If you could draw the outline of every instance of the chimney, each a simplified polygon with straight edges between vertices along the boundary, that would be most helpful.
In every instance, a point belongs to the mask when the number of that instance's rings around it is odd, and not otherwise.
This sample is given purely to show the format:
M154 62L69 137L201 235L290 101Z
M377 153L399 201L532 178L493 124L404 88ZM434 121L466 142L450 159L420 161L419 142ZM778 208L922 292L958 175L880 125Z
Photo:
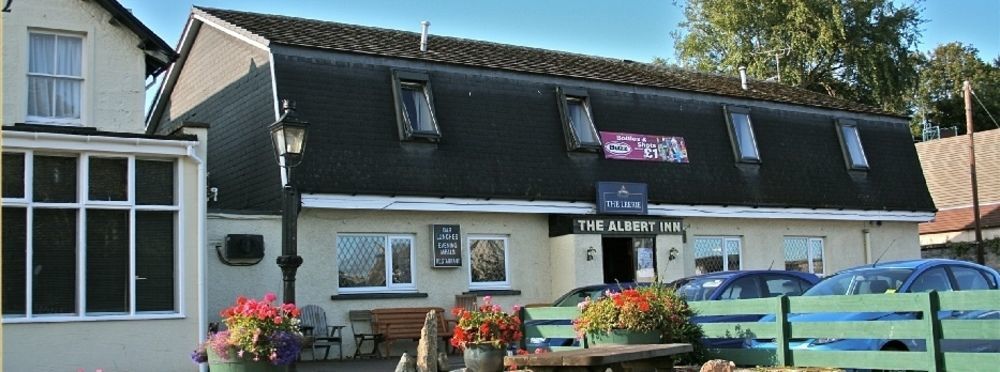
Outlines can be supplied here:
M421 23L422 29L421 33L420 50L422 52L426 52L428 43L428 29L430 25L430 21L422 21Z
M746 67L744 66L740 66L739 69L741 81L741 86L743 90L748 90L748 84L747 80Z

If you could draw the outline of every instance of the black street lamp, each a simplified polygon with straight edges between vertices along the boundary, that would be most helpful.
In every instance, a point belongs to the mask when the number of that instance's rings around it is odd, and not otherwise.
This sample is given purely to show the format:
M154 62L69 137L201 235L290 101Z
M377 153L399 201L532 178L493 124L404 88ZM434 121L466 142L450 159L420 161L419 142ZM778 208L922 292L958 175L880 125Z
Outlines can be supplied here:
M297 118L295 114L295 107L294 102L287 100L282 100L283 114L276 122L269 127L277 162L285 170L286 182L283 188L282 215L282 255L277 258L277 265L282 269L283 283L283 303L295 303L295 279L297 268L302 264L303 260L297 253L297 221L299 209L301 208L300 195L293 185L292 176L292 168L300 164L305 149L308 123Z

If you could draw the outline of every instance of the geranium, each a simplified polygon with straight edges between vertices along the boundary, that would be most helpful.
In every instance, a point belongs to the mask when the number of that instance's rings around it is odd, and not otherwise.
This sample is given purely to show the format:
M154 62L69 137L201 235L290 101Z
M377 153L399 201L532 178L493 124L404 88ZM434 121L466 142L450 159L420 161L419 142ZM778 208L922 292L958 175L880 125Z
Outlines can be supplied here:
M504 348L509 344L518 342L521 338L520 324L521 320L517 314L519 307L515 306L511 314L505 313L499 305L491 304L491 296L485 296L483 305L474 310L467 310L460 308L454 308L452 312L458 321L454 329L451 345L465 349L467 344L488 343L500 348Z
M223 359L229 358L231 350L237 358L257 361L266 361L276 365L286 365L292 363L298 356L302 346L302 336L299 326L299 309L293 304L273 304L277 297L272 293L267 293L261 300L251 299L239 296L235 305L225 309L220 312L227 329L211 334L205 344L199 346L192 355L192 360L198 363L206 361L206 349L211 348L214 353Z
M588 297L577 306L581 309L581 315L573 321L574 327L581 339L586 333L609 333L614 329L619 329L643 332L656 331L660 333L661 338L669 342L690 342L692 329L699 329L689 321L693 313L685 301L675 294L673 290L660 285L625 289L619 292L608 291L603 298L593 301ZM700 335L692 340L697 343Z

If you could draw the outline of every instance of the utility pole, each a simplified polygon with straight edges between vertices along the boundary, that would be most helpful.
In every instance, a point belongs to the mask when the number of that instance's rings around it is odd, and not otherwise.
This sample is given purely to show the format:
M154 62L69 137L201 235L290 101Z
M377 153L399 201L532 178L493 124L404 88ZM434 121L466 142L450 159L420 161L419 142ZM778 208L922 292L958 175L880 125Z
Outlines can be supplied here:
M976 166L974 135L972 108L971 85L967 79L963 84L964 100L966 118L967 132L969 143L969 161L972 189L973 208L975 228L976 248L976 259L979 264L985 264L981 226Z

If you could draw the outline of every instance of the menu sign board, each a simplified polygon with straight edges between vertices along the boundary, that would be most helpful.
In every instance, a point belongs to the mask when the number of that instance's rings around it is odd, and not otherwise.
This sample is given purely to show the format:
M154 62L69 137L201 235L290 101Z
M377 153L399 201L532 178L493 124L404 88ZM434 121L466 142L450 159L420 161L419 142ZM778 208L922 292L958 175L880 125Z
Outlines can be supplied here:
M605 159L650 161L676 163L688 163L686 144L683 137L662 136L601 131L600 135Z
M461 254L461 237L459 225L443 225L433 224L432 231L433 267L459 267L462 265Z

